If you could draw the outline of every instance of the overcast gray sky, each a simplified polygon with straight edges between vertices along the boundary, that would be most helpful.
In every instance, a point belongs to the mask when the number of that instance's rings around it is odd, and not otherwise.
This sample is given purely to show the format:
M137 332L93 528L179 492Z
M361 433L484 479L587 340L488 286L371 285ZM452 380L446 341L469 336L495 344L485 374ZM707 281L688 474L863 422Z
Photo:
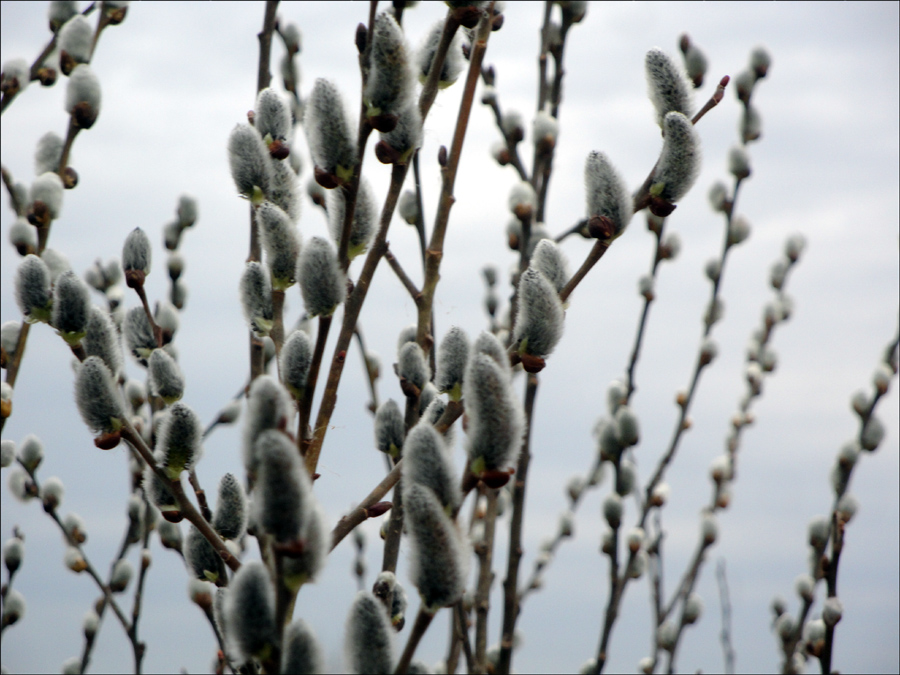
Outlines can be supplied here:
M664 513L667 587L672 588L695 544L699 510L708 498L707 467L722 450L732 414L742 393L745 345L771 295L766 278L789 233L803 232L809 245L788 284L796 314L774 336L779 363L756 407L757 423L745 432L732 507L719 518L722 533L698 584L707 613L685 636L677 664L681 670L721 670L719 608L712 563L721 556L728 563L738 670L773 671L780 664L768 608L774 594L783 594L796 612L793 580L806 569L806 524L831 506L829 475L836 451L858 430L849 397L865 388L898 322L898 164L898 5L894 3L602 3L570 32L559 140L547 211L547 228L558 233L584 216L583 163L589 150L604 150L632 187L638 187L655 161L660 142L643 75L644 53L656 45L676 56L678 36L687 31L707 55L711 71L696 101L705 101L719 77L743 70L751 49L762 44L773 57L770 73L753 97L763 119L763 138L749 148L754 172L742 188L737 209L753 224L751 239L731 252L723 283L725 319L713 329L721 354L703 376L689 432L669 476L673 498ZM104 93L97 125L78 137L71 162L81 175L78 188L68 193L49 242L81 273L97 258L119 257L126 233L140 225L154 241L154 269L147 282L151 302L167 293L161 231L184 192L197 198L201 217L182 243L189 296L176 340L187 385L184 401L208 421L243 382L247 371L246 331L235 291L247 248L247 204L236 196L224 149L229 131L253 107L262 3L150 3L132 5L124 23L103 33L93 63ZM641 309L636 280L649 269L653 242L641 214L572 296L562 342L540 376L522 570L530 571L541 540L554 532L567 478L588 468L594 449L591 428L605 409L606 384L624 372ZM682 256L661 268L633 402L644 433L635 455L645 483L676 424L675 392L688 384L709 289L702 267L720 248L723 221L707 207L706 192L715 180L727 180L726 155L736 139L740 108L732 93L697 126L704 148L703 172L666 227L682 236ZM4 439L39 433L48 454L39 475L62 477L68 487L61 512L77 511L88 523L87 555L104 571L123 534L127 481L126 453L97 451L71 399L71 356L52 328L33 328ZM863 457L851 485L861 504L841 560L839 591L846 612L837 632L834 667L842 671L897 672L899 643L898 402L896 379L878 411L888 434L878 453ZM486 326L480 268L490 262L504 273L516 259L505 246L506 200L515 175L491 162L487 149L499 137L489 110L477 104L466 137L435 310L438 337L455 324L474 336ZM576 538L563 546L545 577L545 588L526 602L519 624L525 637L514 663L519 672L573 671L596 650L607 593L607 559L598 552L606 484L584 500L576 521ZM80 620L98 594L91 582L64 569L62 539L39 505L16 503L3 485L1 537L18 524L27 536L25 563L14 584L29 601L26 618L4 634L3 665L12 672L52 672L82 649ZM187 578L178 559L155 541L140 632L148 644L145 671L207 670L216 649L209 627L186 596ZM315 487L332 523L381 479L384 461L373 448L367 395L354 344ZM316 77L333 78L354 110L360 99L354 28L367 17L367 3L283 3L278 13L303 31L301 92L307 95ZM485 61L495 65L500 104L529 118L534 108L540 4L510 2L503 29L491 36ZM47 130L65 134L64 81L51 89L30 86L2 116L2 162L18 181L32 181L34 144ZM328 652L330 668L342 668L343 623L353 593L352 546L346 541L333 554L320 582L300 595L296 615L311 621ZM415 320L415 307L386 265L380 266L359 323L382 364L381 399L402 396L391 371L398 331ZM650 644L649 587L644 579L629 587L610 653L610 671L633 671ZM2 3L2 60L34 57L48 40L44 3ZM426 126L423 156L426 218L432 222L440 185L435 160L439 144L449 145L462 86L441 92ZM209 493L225 471L240 473L239 428L219 429L207 443L198 474ZM131 667L130 648L112 619L94 652L93 671L117 672ZM20 318L10 283L19 258L6 239L13 217L3 198L2 321ZM389 236L392 249L414 278L421 279L415 232L397 219ZM445 11L443 3L423 3L403 16L412 45ZM418 652L430 664L443 657L448 626L441 615ZM306 200L299 226L305 239L326 233L321 212ZM383 196L390 172L368 151L364 166L376 193ZM380 564L379 522L369 522L368 585ZM562 245L574 270L591 246L580 238ZM303 309L298 292L288 295L287 320L292 323ZM498 640L500 611L492 611L491 643ZM505 533L494 556L506 565ZM312 168L302 142L305 181ZM497 570L495 608L504 574Z

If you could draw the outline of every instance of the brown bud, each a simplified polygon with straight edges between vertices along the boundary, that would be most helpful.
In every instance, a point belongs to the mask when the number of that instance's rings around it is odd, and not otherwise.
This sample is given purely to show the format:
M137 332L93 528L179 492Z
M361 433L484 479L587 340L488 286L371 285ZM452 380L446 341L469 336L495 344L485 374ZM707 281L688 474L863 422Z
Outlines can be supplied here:
M333 174L324 170L317 166L314 166L314 176L317 183L325 189L334 189L340 185L339 179Z
M107 450L117 447L121 438L121 431L113 431L102 435L95 438L94 442L96 447L100 449Z
M366 50L367 36L367 28L363 23L359 23L356 29L355 38L355 43L359 53L361 54Z
M659 197L651 195L649 198L649 208L652 214L664 218L670 215L675 210L676 205Z
M77 186L79 178L77 172L71 167L66 167L63 171L62 180L64 189L72 189Z
M131 270L126 270L124 274L127 287L136 289L143 287L146 278L146 274L143 270L137 269L129 269Z
M676 395L676 402L678 406L684 408L687 402L687 394L683 391L679 391Z
M615 227L611 220L605 216L592 216L588 221L587 225L588 231L591 237L602 240L610 239L615 233Z
M290 153L290 147L284 140L274 140L268 147L270 155L273 159L280 160L286 159Z
M505 470L488 470L483 472L481 476L482 481L488 488L500 488L507 484L514 473L514 469L510 468Z
M161 510L162 516L168 521L173 523L177 523L181 522L185 518L180 510Z
M494 32L498 31L502 26L504 22L504 14L496 13L493 17L491 21L491 30Z
M387 133L393 131L396 127L398 120L398 116L395 114L380 114L382 115L369 116L368 120L373 129L383 133Z
M392 506L392 502L388 501L381 501L367 508L366 513L368 518L372 518L380 516L390 510Z
M545 367L546 363L544 358L534 355L525 353L519 355L519 358L525 371L529 373L538 373Z
M401 157L400 153L386 142L387 141L381 140L375 145L375 153L378 160L384 164L394 164L398 163Z
M70 54L66 50L61 50L60 55L60 69L64 75L68 76L78 64Z
M58 77L58 73L56 69L48 66L41 66L36 73L38 80L42 86L48 87L54 85Z
M299 558L304 554L305 548L305 542L302 540L297 540L285 543L280 543L276 542L272 544L273 550L277 553L289 558Z
M109 25L118 25L125 19L128 7L125 6L107 9L106 14L107 21Z
M72 111L72 118L76 127L83 129L90 129L97 119L98 113L88 102L83 101L76 104Z
M52 219L47 205L42 201L36 200L31 205L27 213L27 218L30 223L37 227L43 227L48 225Z
M439 150L438 157L438 162L441 167L446 167L448 159L448 152L446 146L442 145Z
M471 29L476 27L483 13L481 8L471 5L458 8L454 11L455 17L463 27Z

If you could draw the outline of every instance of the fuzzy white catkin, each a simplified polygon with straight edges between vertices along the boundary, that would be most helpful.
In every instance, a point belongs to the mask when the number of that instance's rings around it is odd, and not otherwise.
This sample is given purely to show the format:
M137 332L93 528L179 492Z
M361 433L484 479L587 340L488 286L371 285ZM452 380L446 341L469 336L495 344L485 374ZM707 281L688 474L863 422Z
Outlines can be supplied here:
M82 341L82 345L87 355L100 357L110 370L113 375L117 376L122 369L122 350L119 335L108 312L95 306L91 308L86 327L86 332Z
M240 281L240 296L245 318L251 328L258 337L267 336L272 327L274 319L274 312L271 295L272 288L268 266L261 262L249 261L246 266Z
M69 271L60 276L55 285L51 323L67 341L73 344L78 344L86 331L91 307L89 291L86 284L73 271Z
M441 37L445 21L441 20L434 24L419 48L417 56L418 74L420 82L425 82L429 74ZM452 41L445 57L439 77L439 88L446 88L457 80L463 68L463 58L461 42L458 31Z
M58 174L52 170L40 174L33 182L30 188L29 197L32 204L36 202L42 202L47 208L51 219L55 220L59 217L63 200L64 188L62 181Z
M415 93L414 77L409 62L408 52L403 33L393 16L386 12L381 12L376 16L371 35L370 68L363 96L369 116L392 114L397 115Z
M299 232L287 214L280 208L270 202L265 202L256 209L255 216L259 228L266 254L272 282L272 289L282 291L296 283L297 261L300 249L300 243Z
M385 673L392 672L394 668L394 660L392 638L392 629L388 615L380 601L369 591L360 591L354 600L349 613L346 626L345 649L346 657L351 671L357 673Z
M565 285L569 278L566 259L559 246L549 239L542 239L536 246L531 259L530 265L539 271L547 278L558 293Z
M316 166L344 181L349 181L357 162L357 152L355 138L346 114L343 100L336 86L330 81L320 78L315 82L305 106L304 128L306 132L310 151Z
M28 63L25 59L19 58L4 62L2 66L2 83L5 96L12 96L18 93L28 86L30 78L30 68Z
M291 134L291 117L290 110L285 100L275 89L265 88L258 93L255 109L254 126L262 138L269 136L274 140L286 140Z
M346 294L346 282L338 264L335 252L327 241L318 237L313 237L305 246L299 258L298 267L298 281L307 312L310 317L331 315L339 303L344 301Z
M112 374L99 357L91 356L82 363L76 375L75 386L76 402L83 419L90 429L98 434L110 432L119 428L124 417L124 411L116 389Z
M229 638L233 641L245 661L252 657L260 655L279 642L279 634L275 618L275 593L267 569L261 562L253 561L244 564L235 574L226 593L224 605L224 614Z
M319 673L324 672L324 657L321 647L310 626L300 618L290 624L285 630L283 638L281 672L286 673Z
M365 251L375 229L376 209L373 195L369 182L364 178L360 180L356 203L348 241L348 256L351 260ZM342 190L331 190L327 196L329 231L334 244L339 246L342 234L346 205L346 196Z
M257 480L253 503L253 520L256 525L282 543L294 542L300 538L309 508L311 484L295 446L285 434L276 430L267 430L260 434L255 443L255 452L258 458Z
M425 421L418 424L410 430L404 444L403 480L405 485L415 483L430 489L445 509L456 510L461 499L457 478L450 458L441 436L429 422Z
M142 307L133 307L126 313L123 328L124 337L129 350L140 360L148 358L157 345L153 330Z
M259 133L255 128L245 124L238 124L231 132L228 142L228 154L232 176L239 193L245 197L257 200L263 197L257 194L257 189L264 195L269 194L272 178L272 172L268 150Z
M248 397L246 421L244 426L243 457L245 468L248 474L254 474L258 461L255 445L257 437L265 430L285 427L293 413L294 405L288 393L278 380L268 375L262 375L253 380Z
M126 273L133 270L143 271L145 274L149 274L151 267L152 251L150 242L148 236L141 228L137 227L128 234L123 247L122 260L122 268Z
M169 413L163 421L158 434L158 447L162 454L162 465L172 480L177 480L182 471L191 471L201 456L202 424L198 416L190 407L183 403L177 402L169 408Z
M211 544L195 526L190 525L183 547L185 563L189 573L196 579L207 580L215 582L218 578L226 574L223 561Z
M464 373L469 353L469 343L465 331L457 326L452 326L446 334L440 344L437 355L437 370L434 382L440 392L449 392L451 399L457 400L461 394L461 388L464 377Z
M426 487L416 483L403 483L403 496L407 526L411 541L410 577L422 597L423 608L431 612L457 602L464 594L468 569L468 546L442 507L436 496Z
M212 524L221 537L228 539L239 539L243 534L246 528L247 518L247 500L242 486L232 473L227 473L221 478L218 489L218 498Z
M181 398L184 392L184 377L176 362L168 353L161 349L156 349L151 354L148 364L149 373L152 390L168 404L173 403Z
M663 127L663 122L667 114L674 111L678 112L687 117L692 115L692 88L675 61L659 48L654 48L647 52L645 59L645 68L648 86L648 94L656 110L658 123Z
M585 185L588 217L596 216L608 218L613 228L613 238L621 235L631 220L633 213L633 202L624 180L610 162L606 154L598 151L592 151L588 156L585 163Z
M399 349L397 368L399 376L407 380L421 390L430 379L430 370L423 350L416 342L407 342Z
M29 434L20 444L18 452L18 459L28 470L33 472L39 465L43 459L44 453L43 444L37 435Z
M37 250L37 234L35 229L24 216L19 216L10 228L9 233L9 241L17 250L22 255Z
M4 598L2 620L4 627L13 624L22 619L26 610L26 604L24 596L17 589L9 589Z
M670 112L664 118L663 125L665 133L663 146L650 189L651 194L670 202L679 201L689 190L695 182L700 170L700 152L699 139L690 120L679 112Z
M483 460L485 470L503 469L513 462L519 449L525 425L521 405L509 388L509 368L502 369L490 355L477 352L472 355L466 373L463 390L468 420L468 454L471 463Z
M300 398L306 386L312 359L312 345L309 337L304 331L294 330L283 344L280 358L281 376L285 386L296 398Z
M99 113L101 105L101 90L99 80L90 66L83 64L77 66L70 75L66 90L65 111L72 115L77 127L88 129L93 125Z
M399 156L398 164L407 164L414 150L420 147L422 142L422 120L417 101L413 97L400 111L395 128L389 132L380 134L382 140L392 148Z
M39 176L47 172L54 172L58 169L64 143L63 139L54 132L50 131L43 135L38 142L35 153L35 175Z
M564 315L562 304L555 288L545 276L533 268L528 268L522 274L519 282L518 311L515 328L515 340L519 345L519 351L543 357L551 353L562 336Z
M292 223L296 224L300 217L301 208L300 189L298 175L287 161L270 161L272 173L269 191L266 195L270 202L278 207L286 213Z
M472 347L470 354L474 355L479 353L487 355L492 358L499 367L501 373L506 377L508 382L511 377L510 364L508 355L504 347L496 336L492 333L484 331L477 338Z
M399 454L404 444L405 426L403 415L394 399L388 399L377 408L374 425L375 433L376 448L380 451L395 457Z
M89 63L93 44L93 37L94 31L87 17L80 14L74 14L61 28L57 36L60 55L64 50L76 64ZM64 74L69 74L68 68L63 67Z

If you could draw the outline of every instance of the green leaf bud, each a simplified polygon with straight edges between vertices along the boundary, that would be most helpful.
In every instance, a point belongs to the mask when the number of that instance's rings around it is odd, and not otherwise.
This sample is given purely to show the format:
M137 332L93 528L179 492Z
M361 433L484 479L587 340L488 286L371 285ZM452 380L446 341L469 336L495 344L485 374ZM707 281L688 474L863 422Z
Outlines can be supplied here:
M308 375L312 359L312 345L309 337L304 331L294 330L283 345L280 358L280 370L282 379L285 386L295 398L300 399L306 387Z
M410 577L421 595L424 609L430 612L457 602L464 594L467 576L469 548L433 492L421 484L414 483L403 483L403 496L407 525L411 541Z
M81 365L76 375L75 386L75 394L76 402L83 419L89 428L97 435L116 433L121 429L125 415L111 372L99 357L90 356Z
M383 604L369 591L360 591L356 596L350 610L346 626L345 653L351 671L357 673L385 673L392 672L394 668L394 659L391 635L393 631Z
M871 452L877 449L886 434L886 430L884 424L877 418L872 416L866 422L860 436L860 443L863 449Z
M750 176L751 172L749 156L745 148L741 146L735 146L729 151L728 160L729 172L739 180L745 179Z
M271 330L274 320L274 312L271 295L272 288L268 266L263 263L252 261L247 263L240 281L240 295L245 318L253 332L260 338L267 336Z
M244 197L249 199L255 204L260 204L271 189L272 175L272 169L268 150L259 132L253 127L247 124L238 124L231 132L228 142L228 153L232 177L239 193Z
M132 577L135 570L129 560L123 558L118 560L114 565L110 579L110 590L114 593L119 593L125 591Z
M24 596L17 590L13 589L9 589L4 597L2 616L2 626L4 627L14 624L24 616L26 608Z
M324 672L324 656L320 645L310 626L301 619L297 619L286 627L283 638L281 672L286 673L319 673Z
M15 573L21 564L24 556L24 543L22 539L18 537L12 537L5 542L3 547L2 554L4 563L11 576Z
M336 254L330 244L324 239L313 236L306 245L300 255L298 265L298 280L307 313L310 317L331 315L339 304L343 302L346 296L346 280L338 265Z
M345 111L343 100L336 86L330 81L320 78L316 80L305 107L304 127L313 160L318 170L316 179L327 189L350 181L358 161L355 137ZM320 172L329 175L329 179L325 179L328 184L321 183Z
M514 337L519 353L544 357L552 352L562 335L564 314L563 307L556 290L545 276L533 268L528 268L522 274L519 281L518 306Z
M280 631L275 619L275 591L264 563L254 561L245 564L237 571L232 579L225 597L224 615L229 637L234 643L244 661L249 661L252 657L265 658L271 654L271 650L279 644Z
M400 454L404 443L405 429L404 417L394 399L389 399L378 407L375 417L375 439L377 449L395 458Z
M271 535L280 543L290 543L300 539L305 519L309 510L311 486L309 476L303 467L296 447L284 433L276 430L267 430L259 434L255 443L255 452L258 458L257 479L253 503L254 523L265 532Z
M669 112L663 121L664 141L650 190L651 196L670 202L677 202L690 190L699 174L700 166L700 150L699 139L689 118L679 112Z
M406 342L399 350L398 354L397 373L400 378L406 380L421 391L430 378L430 370L423 350L416 342Z
M218 489L218 498L212 524L219 535L225 539L237 540L245 533L247 521L247 500L242 486L232 473L226 473L220 481Z
M55 173L59 168L64 142L62 138L53 131L46 133L39 139L34 158L35 164L35 175L40 176L48 172Z
M451 400L459 400L467 361L469 353L469 342L464 330L454 325L446 334L439 347L437 357L437 372L435 378L435 385L440 392L449 393Z
M185 561L188 571L194 578L209 581L216 583L220 578L226 579L226 569L223 561L212 545L195 526L190 525L183 547ZM240 569L244 569L247 565L252 563L247 563ZM236 574L232 584L236 581Z
M16 276L16 298L20 309L29 323L40 321L49 321L51 314L52 301L49 269L42 259L35 255L30 254L24 257L17 269Z
M30 434L24 438L19 447L18 454L18 458L21 464L30 472L35 471L43 459L44 453L43 443L35 434Z
M158 436L158 447L161 452L161 463L169 477L173 480L178 480L182 471L191 471L196 465L202 452L201 442L202 434L202 425L196 413L188 406L178 401L171 406L161 425Z
M59 49L60 69L64 75L69 76L77 65L89 63L94 41L93 29L86 17L76 12L73 16L66 21L59 31L57 38L57 45Z
M633 213L633 203L632 198L623 179L610 162L605 153L593 150L587 157L585 165L585 184L588 219L598 218L602 221L592 236L611 241L621 235L631 220Z
M348 245L348 256L351 260L365 251L374 232L376 220L376 209L370 185L367 180L361 178L358 192ZM340 242L345 216L346 198L344 191L330 191L327 197L328 206L329 228L332 239L338 246Z
M468 439L467 448L469 459L474 471L480 473L476 469L495 471L505 469L514 461L519 451L525 424L521 405L510 390L508 368L501 368L489 354L475 352L470 359L464 381L463 390L468 420Z
M257 437L264 431L271 429L285 429L293 414L294 404L288 393L278 380L268 375L261 375L254 380L250 387L248 398L246 421L244 430L243 453L244 465L248 474L254 475L259 460L255 447Z
M620 495L616 493L611 493L605 499L603 503L602 510L604 517L611 528L615 529L620 526L624 509L623 501Z
M424 83L427 79L439 45L445 22L441 20L434 24L419 47L416 59L418 67L418 75L420 82ZM453 38L444 60L439 78L439 87L443 89L453 84L459 77L463 68L463 61L462 44L458 32Z
M659 48L654 48L647 52L645 60L645 68L648 87L648 95L656 110L658 124L663 127L666 116L671 112L677 112L689 119L692 114L692 88L688 83L682 71L670 57Z
M284 290L296 283L297 264L300 248L300 237L296 227L290 220L287 214L277 206L269 202L265 202L256 209L255 215L256 221L259 227L267 257L268 265L271 275L271 283L274 290Z
M363 94L363 100L369 117L376 129L378 118L383 116L398 115L400 111L412 98L415 92L413 72L410 67L407 48L402 30L395 19L387 12L381 12L375 18L371 33L371 41L369 71ZM388 131L392 129L385 128L379 130Z
M101 92L99 80L89 65L82 64L75 67L70 74L66 92L65 111L70 114L76 127L83 129L88 129L92 127L99 114L101 102Z
M404 486L414 483L430 488L446 511L452 512L458 508L461 497L451 458L441 436L429 422L418 424L411 429L404 444L404 457L403 474Z

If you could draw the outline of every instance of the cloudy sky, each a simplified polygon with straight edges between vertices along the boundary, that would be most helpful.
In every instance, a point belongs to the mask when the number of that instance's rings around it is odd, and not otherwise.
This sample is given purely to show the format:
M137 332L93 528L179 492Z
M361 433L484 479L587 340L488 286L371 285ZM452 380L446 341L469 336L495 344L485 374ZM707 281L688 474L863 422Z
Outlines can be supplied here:
M745 345L771 295L766 278L788 235L802 232L809 244L788 285L796 313L773 338L780 361L755 409L757 421L744 435L733 504L719 519L722 533L698 584L707 613L685 636L677 664L681 670L721 670L719 605L712 562L727 561L739 671L774 671L780 664L768 606L781 593L795 612L794 578L806 570L806 524L831 506L830 472L836 451L858 431L849 397L869 384L883 349L898 330L898 258L898 4L602 3L570 32L559 140L547 211L547 228L559 233L583 217L583 161L589 150L604 150L632 187L638 187L655 161L660 142L643 75L644 53L656 45L676 56L678 36L686 31L709 57L710 77L696 101L705 101L718 77L742 71L752 48L765 45L774 63L753 98L763 120L763 138L750 148L754 175L742 187L737 209L752 223L752 235L730 255L722 287L726 318L713 330L721 355L704 374L692 414L694 423L668 476L673 498L664 513L667 588L673 588L696 542L699 510L708 498L707 467L722 451L731 416L742 393ZM247 370L246 330L235 292L247 249L247 205L235 195L224 148L228 134L254 104L261 3L157 3L131 6L126 22L103 33L93 63L104 93L97 125L78 137L71 162L80 175L49 241L81 273L97 258L119 257L126 233L140 225L154 241L154 269L147 282L151 302L167 292L161 233L183 193L196 197L201 217L182 243L188 299L176 340L187 381L185 401L208 421L243 383ZM542 539L553 534L569 477L588 468L595 448L590 429L605 410L605 387L625 370L641 307L636 280L649 269L653 242L640 215L572 296L562 341L542 374L535 421L522 569L529 572ZM649 478L676 422L675 392L688 385L709 290L702 267L720 248L723 220L709 209L705 195L713 181L727 180L726 153L736 141L740 108L732 93L698 125L705 161L697 184L668 222L684 244L679 259L661 268L633 401L644 434L635 454L643 482ZM68 488L61 512L77 511L88 523L87 555L103 571L122 538L127 492L127 453L97 451L72 402L71 355L50 327L33 328L4 440L38 433L47 449L40 477L60 476ZM898 671L899 544L897 380L878 410L888 432L880 451L861 460L851 488L862 504L848 531L838 584L845 616L838 628L834 667L843 671ZM487 150L498 137L489 109L479 105L473 113L461 164L435 310L438 336L458 324L473 338L486 326L480 269L491 263L505 274L516 258L505 246L506 203L515 175L491 162ZM607 561L598 551L606 484L585 499L576 518L576 539L563 545L545 578L544 589L526 602L519 624L525 637L514 664L521 673L573 669L595 654L607 595ZM24 621L4 633L3 665L12 672L54 672L82 647L80 620L98 594L91 582L64 569L62 538L37 504L12 500L3 470L1 537L18 525L26 535L26 559L14 583L29 602ZM187 578L178 559L155 542L141 625L148 671L207 670L216 649L209 628L186 596ZM368 397L354 344L322 458L316 490L332 522L380 480L384 462L372 446ZM279 14L303 32L302 93L320 76L335 80L354 110L360 98L354 28L367 17L367 3L284 3ZM495 65L501 105L530 117L534 108L540 4L510 2L503 29L490 37L486 62ZM2 116L2 162L18 182L31 183L35 142L48 131L65 134L62 81L51 89L30 86ZM334 670L342 667L343 622L354 591L350 541L334 552L320 582L302 592L296 614L313 623ZM386 265L380 266L359 323L382 363L379 398L402 396L390 368L399 329L415 320L415 307ZM648 583L631 584L612 641L609 670L632 671L651 643ZM45 10L40 3L2 3L2 60L34 57L48 41ZM435 161L439 145L449 145L462 86L442 91L426 124L423 157L426 218L433 221L440 184ZM239 428L226 428L209 437L198 475L209 493L225 471L240 472ZM112 619L100 634L92 670L114 673L132 665L128 643ZM5 238L14 217L3 197L2 321L21 319L11 289L18 256ZM389 235L392 249L414 279L421 279L415 232L397 219ZM443 3L423 3L403 18L412 45L446 12ZM439 619L418 652L430 664L443 657L448 625ZM299 226L305 238L326 234L322 213L306 200ZM379 522L366 523L369 585L380 563ZM376 193L383 196L390 172L368 151L364 166ZM591 246L581 239L562 245L574 270ZM303 304L296 290L288 295L287 321L298 318ZM499 611L493 611L491 643L498 640ZM303 140L304 178L312 173ZM503 536L494 559L505 561ZM494 603L504 574L497 570ZM129 375L144 377L132 361Z

